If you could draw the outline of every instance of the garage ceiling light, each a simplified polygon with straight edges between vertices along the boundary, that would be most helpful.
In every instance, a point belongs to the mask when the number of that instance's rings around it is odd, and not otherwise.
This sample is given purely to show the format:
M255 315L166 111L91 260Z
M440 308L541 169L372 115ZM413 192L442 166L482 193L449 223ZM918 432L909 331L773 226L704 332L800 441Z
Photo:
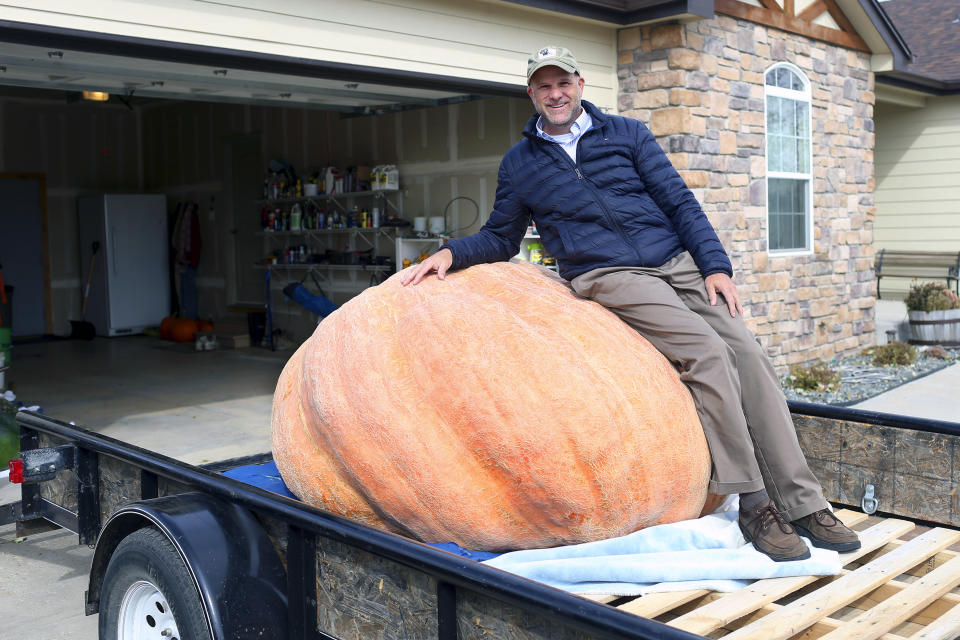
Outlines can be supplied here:
M83 91L82 94L84 99L86 100L103 102L109 100L110 94L105 92L95 91Z

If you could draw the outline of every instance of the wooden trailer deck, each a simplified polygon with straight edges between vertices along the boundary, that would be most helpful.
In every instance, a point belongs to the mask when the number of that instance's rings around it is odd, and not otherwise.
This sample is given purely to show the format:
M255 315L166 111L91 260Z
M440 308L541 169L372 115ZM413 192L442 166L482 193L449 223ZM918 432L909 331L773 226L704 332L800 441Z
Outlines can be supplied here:
M592 597L588 598L706 637L733 640L839 639L848 640L952 640L960 637L960 572L960 553L948 548L960 542L960 530L922 527L906 520L873 517L849 510L837 510L838 517L861 534L862 549L841 555L845 568L840 576L762 579L735 593L719 593L701 590L656 594L636 598Z

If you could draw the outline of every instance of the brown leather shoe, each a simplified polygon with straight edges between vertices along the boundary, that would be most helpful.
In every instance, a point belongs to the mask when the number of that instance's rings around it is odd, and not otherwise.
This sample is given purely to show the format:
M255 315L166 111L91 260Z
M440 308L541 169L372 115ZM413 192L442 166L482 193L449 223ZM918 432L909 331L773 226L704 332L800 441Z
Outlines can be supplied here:
M753 542L755 548L777 562L808 559L810 555L810 550L791 525L776 508L772 500L767 499L754 509L748 510L740 509L738 523L741 531L748 542Z
M861 543L856 533L839 521L829 509L824 509L795 520L791 523L800 534L807 537L814 546L841 552L849 552L860 548Z

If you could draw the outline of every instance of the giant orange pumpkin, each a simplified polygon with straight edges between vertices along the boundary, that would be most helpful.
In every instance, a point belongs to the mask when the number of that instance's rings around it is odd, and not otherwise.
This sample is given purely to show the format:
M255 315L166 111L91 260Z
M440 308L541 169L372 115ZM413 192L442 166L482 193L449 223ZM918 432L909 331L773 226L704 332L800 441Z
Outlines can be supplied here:
M577 296L530 265L500 263L476 266L403 288L397 275L359 295L326 318L286 364L275 393L272 418L273 456L287 485L303 501L363 523L431 542L452 541L473 550L498 550L545 547L613 537L656 524L696 517L704 506L711 463L706 443L691 397L674 368L654 348L609 311Z

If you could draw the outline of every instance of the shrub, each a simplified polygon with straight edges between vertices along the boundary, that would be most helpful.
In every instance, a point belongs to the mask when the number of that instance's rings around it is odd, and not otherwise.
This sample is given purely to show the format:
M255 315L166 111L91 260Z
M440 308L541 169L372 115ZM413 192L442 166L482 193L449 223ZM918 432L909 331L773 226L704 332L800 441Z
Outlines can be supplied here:
M914 347L903 342L894 341L892 342L878 346L873 351L873 357L872 364L875 366L884 366L907 365L913 364L917 357L917 353Z
M948 360L952 357L942 345L935 345L925 349L923 352L925 356L939 359L944 360Z
M825 391L830 392L835 391L839 388L841 380L841 373L821 360L804 365L795 365L791 367L787 383L791 388L809 391Z
M948 289L945 283L937 282L928 282L923 284L916 284L912 285L909 292L904 301L909 311L923 311L927 312L960 308L960 297Z

